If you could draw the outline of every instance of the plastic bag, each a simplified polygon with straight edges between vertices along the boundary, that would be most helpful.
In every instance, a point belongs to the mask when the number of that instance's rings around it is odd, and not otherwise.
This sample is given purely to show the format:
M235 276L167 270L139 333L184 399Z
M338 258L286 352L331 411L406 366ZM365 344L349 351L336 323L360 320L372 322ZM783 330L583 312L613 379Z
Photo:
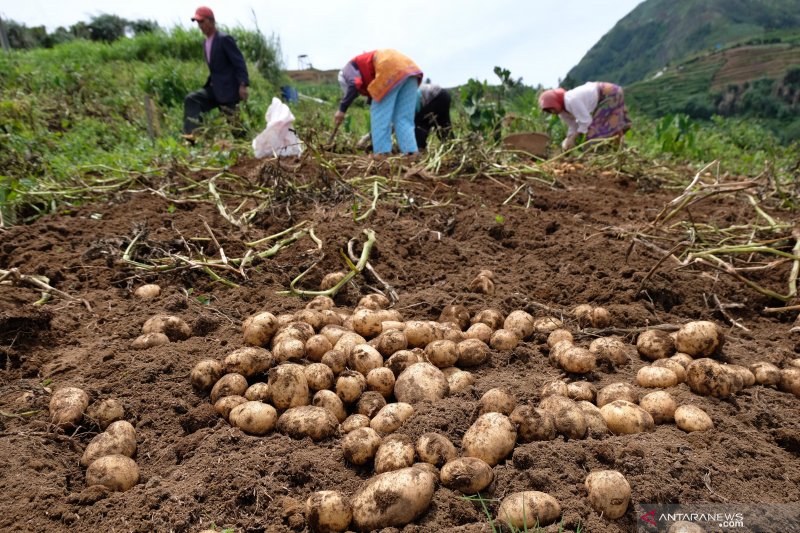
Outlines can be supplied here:
M295 118L288 106L275 96L265 115L267 126L252 142L256 158L294 156L300 155L303 150L301 142L291 127Z

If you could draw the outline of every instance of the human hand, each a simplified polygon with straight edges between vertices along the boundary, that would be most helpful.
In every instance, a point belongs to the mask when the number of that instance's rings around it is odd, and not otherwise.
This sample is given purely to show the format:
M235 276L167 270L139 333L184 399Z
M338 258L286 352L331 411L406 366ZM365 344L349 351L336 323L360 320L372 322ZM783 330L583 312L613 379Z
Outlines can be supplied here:
M335 113L334 117L334 121L337 126L341 124L344 120L345 116L345 113L339 110Z
M245 101L248 99L249 95L248 87L245 85L240 85L239 90L239 96L241 101Z
M576 135L574 134L569 134L564 140L561 145L563 150L565 151L575 147Z

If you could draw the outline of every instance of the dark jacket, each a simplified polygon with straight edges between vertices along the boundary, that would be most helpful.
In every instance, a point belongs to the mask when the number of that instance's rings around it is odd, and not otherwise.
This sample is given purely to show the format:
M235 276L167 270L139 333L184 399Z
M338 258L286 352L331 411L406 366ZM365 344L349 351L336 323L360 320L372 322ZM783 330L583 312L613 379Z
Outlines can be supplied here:
M205 86L212 93L215 100L221 104L235 104L239 102L239 88L242 84L249 85L249 80L246 62L233 37L227 34L217 31L213 40L208 64L210 73Z

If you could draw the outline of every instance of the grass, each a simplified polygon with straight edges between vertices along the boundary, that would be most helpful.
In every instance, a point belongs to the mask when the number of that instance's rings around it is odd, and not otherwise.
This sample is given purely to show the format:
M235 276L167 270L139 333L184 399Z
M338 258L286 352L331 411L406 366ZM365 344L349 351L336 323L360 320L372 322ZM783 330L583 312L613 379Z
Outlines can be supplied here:
M493 518L489 508L490 504L499 503L499 500L485 498L480 494L466 496L461 496L463 500L479 504L491 528L493 533L499 533L509 531L512 533L542 533L546 530L538 524L538 518L534 523L529 526L526 524L519 528L509 523L499 523ZM559 526L558 533L565 532L564 527L564 518L562 517ZM582 533L580 522L573 533Z

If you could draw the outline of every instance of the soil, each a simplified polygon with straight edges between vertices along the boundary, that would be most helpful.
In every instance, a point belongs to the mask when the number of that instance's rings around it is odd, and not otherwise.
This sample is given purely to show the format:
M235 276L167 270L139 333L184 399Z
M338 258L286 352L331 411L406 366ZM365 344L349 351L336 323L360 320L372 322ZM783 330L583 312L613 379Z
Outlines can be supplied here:
M763 307L780 305L725 274L663 263L651 273L663 254L631 241L630 233L641 229L678 193L640 177L564 165L556 187L533 180L513 196L519 184L510 179L431 180L410 172L396 186L406 198L379 202L376 211L360 222L354 222L352 191L311 162L289 172L292 164L246 160L231 170L246 185L267 185L277 191L275 201L244 230L228 222L211 202L167 200L152 190L180 185L177 177L152 178L146 187L0 231L0 268L48 277L53 287L89 304L57 296L38 306L39 290L27 285L0 285L0 531L195 531L229 528L237 532L307 531L301 504L315 490L338 490L351 497L373 473L370 466L356 468L344 463L339 437L317 442L296 440L277 432L261 437L246 435L216 414L207 395L192 389L188 373L204 358L220 359L243 344L241 322L255 312L291 313L304 307L306 300L277 294L302 272L314 266L298 286L315 291L324 274L346 268L340 254L350 239L364 240L363 229L374 229L377 242L368 259L374 269L400 296L395 308L407 319L437 319L444 306L462 303L473 315L485 308L523 309L535 316L558 314L584 347L591 339L570 314L576 304L605 306L631 346L632 363L616 369L603 368L586 376L567 376L549 364L544 338L536 335L509 351L492 351L490 362L473 370L475 386L434 403L420 403L399 431L414 439L429 431L441 432L459 448L463 434L476 418L478 401L489 388L506 387L522 403L539 404L541 386L554 379L589 380L597 389L614 382L634 383L637 370L649 363L635 354L635 332L648 326L712 319L728 336L720 359L742 365L766 360L784 368L800 352L800 336L789 331L797 313L764 314ZM493 517L503 496L521 490L544 491L560 501L563 518L543 531L634 532L640 522L635 503L795 504L800 500L800 398L770 387L751 386L726 399L697 396L683 383L669 390L679 402L696 404L712 417L715 429L687 434L668 422L647 433L620 436L592 434L587 438L518 444L510 457L494 468L495 480L483 496ZM139 483L127 492L109 492L98 486L88 487L80 455L100 429L89 420L68 432L50 425L48 407L52 391L67 386L84 388L92 401L119 398L137 432ZM217 282L201 269L175 268L156 274L139 270L121 260L133 237L146 228L131 258L146 263L170 252L220 258L204 220L229 258L244 257L246 244L307 220L322 244L322 255L308 235L246 269L247 280L233 272L217 271L240 286L233 288ZM438 486L429 509L413 523L391 532L490 531L489 523L480 503ZM632 503L624 517L609 521L591 508L583 485L587 472L609 468L623 472L632 489ZM157 313L175 314L191 325L191 338L143 350L130 347L146 320ZM692 207L691 220L726 226L751 223L752 207L731 194ZM339 307L349 309L380 285L359 275L335 300ZM751 273L752 279L782 291L791 265ZM470 283L482 268L494 271L496 291L491 295L469 292ZM133 296L134 288L149 282L161 285L161 296L145 302ZM722 315L715 300L732 306ZM372 198L365 198L358 214L364 213ZM210 172L199 172L192 179L211 178ZM227 209L232 212L241 200L231 199ZM799 531L795 522L781 531ZM288 187L288 179L307 188ZM731 317L748 329L732 326Z

